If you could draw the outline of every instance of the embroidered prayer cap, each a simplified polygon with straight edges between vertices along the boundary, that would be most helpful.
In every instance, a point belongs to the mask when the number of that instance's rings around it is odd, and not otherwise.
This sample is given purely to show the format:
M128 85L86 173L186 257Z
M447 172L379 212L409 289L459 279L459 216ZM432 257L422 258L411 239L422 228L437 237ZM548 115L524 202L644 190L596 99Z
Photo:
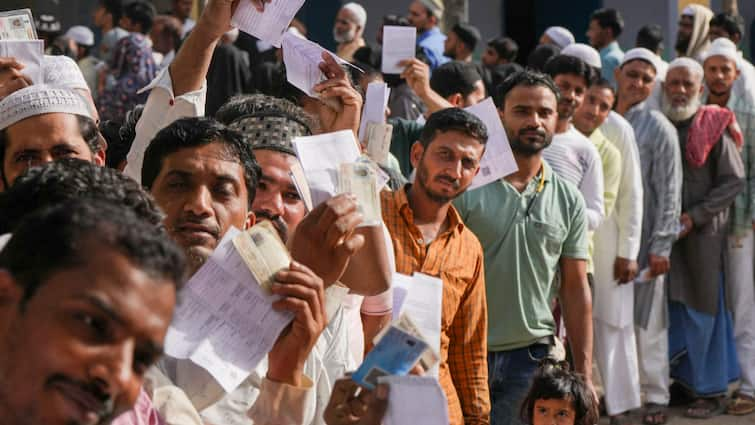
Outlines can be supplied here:
M656 54L649 50L645 48L634 48L628 51L627 51L622 60L619 67L623 67L627 63L636 60L642 60L651 64L658 73L659 67L659 59Z
M36 84L17 90L0 101L0 131L27 118L48 113L64 113L82 116L92 119L91 115L86 102L81 95L69 88L57 87L41 84Z
M364 28L366 24L367 20L367 13L363 6L355 2L351 2L344 5L341 9L347 9L355 16L356 24L361 27Z
M667 69L667 73L673 69L678 68L685 68L689 69L691 73L698 75L702 79L704 73L703 68L700 63L695 60L688 57L680 57L670 62Z
M263 95L244 95L233 98L217 111L216 117L219 121L226 123L228 127L239 132L252 149L263 149L277 151L297 156L291 141L296 137L311 135L314 123L309 119L305 112L292 103L286 100Z
M691 6L686 6L683 10L681 14L681 16L689 16L694 17L695 15L695 9Z
M569 45L573 44L575 41L573 34L567 29L563 27L559 26L553 26L546 29L545 33L553 42L558 47L562 49Z
M720 37L712 42L710 47L703 55L702 59L703 65L710 57L717 56L722 56L736 63L736 66L739 68L740 57L735 44L729 39L724 37Z
M90 47L94 45L94 35L92 31L87 27L78 25L70 28L66 31L65 36L71 39L76 43L81 46Z
M597 50L587 44L579 43L567 45L559 54L572 56L582 60L583 61L594 68L601 69L602 67L600 56Z
M444 5L442 0L419 0L430 12L434 16L438 19L442 19L444 12Z
M44 55L42 62L44 84L49 86L85 90L89 92L90 90L82 73L76 62L68 56L60 55Z

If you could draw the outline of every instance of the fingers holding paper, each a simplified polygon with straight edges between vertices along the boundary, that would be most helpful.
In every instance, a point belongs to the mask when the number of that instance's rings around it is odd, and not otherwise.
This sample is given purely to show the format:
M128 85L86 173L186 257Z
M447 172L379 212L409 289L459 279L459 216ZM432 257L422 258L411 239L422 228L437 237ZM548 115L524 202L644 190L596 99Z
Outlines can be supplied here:
M410 88L419 96L422 96L430 90L430 70L428 65L418 59L414 58L412 59L404 60L399 63L400 66L404 67L404 71L401 74L401 78L405 79Z
M276 280L272 287L272 293L282 297L273 304L273 308L279 311L288 311L294 314L294 320L281 334L269 354L268 379L296 386L301 386L304 364L317 340L327 324L326 314L324 308L324 288L323 281L311 270L305 266L294 261L287 270L283 270L276 275Z
M359 92L353 87L345 69L327 52L323 52L322 57L323 61L319 65L320 70L326 78L326 80L314 86L313 91L318 95L321 102L319 116L325 132L332 132L342 130L352 130L356 136L358 132L363 100Z
M375 391L370 391L360 387L347 377L336 381L330 400L324 414L324 419L327 425L380 425L387 407L388 385L380 384Z
M32 81L26 76L22 72L24 65L19 62L14 58L8 57L0 57L0 100L20 89L31 85Z

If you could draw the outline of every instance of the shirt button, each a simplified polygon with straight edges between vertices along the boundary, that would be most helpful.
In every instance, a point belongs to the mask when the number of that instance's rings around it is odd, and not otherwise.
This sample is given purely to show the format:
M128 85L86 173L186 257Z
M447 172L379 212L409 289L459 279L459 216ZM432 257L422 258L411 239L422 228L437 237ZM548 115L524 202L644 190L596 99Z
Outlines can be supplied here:
M418 244L424 244L424 240L422 238L418 238L417 241Z

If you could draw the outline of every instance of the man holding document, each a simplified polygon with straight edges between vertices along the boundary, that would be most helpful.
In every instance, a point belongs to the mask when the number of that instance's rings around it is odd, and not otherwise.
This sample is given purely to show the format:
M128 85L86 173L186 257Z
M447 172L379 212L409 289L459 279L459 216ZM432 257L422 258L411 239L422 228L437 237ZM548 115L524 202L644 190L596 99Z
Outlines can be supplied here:
M410 275L419 272L442 278L443 282L440 383L446 393L451 424L488 424L490 411L487 377L487 317L482 250L476 237L466 228L451 201L465 191L478 172L488 136L486 126L474 115L457 108L448 108L435 113L429 118L418 141L412 146L411 161L417 172L416 184L410 184L395 192L381 193L383 219L390 232L395 251L397 272Z

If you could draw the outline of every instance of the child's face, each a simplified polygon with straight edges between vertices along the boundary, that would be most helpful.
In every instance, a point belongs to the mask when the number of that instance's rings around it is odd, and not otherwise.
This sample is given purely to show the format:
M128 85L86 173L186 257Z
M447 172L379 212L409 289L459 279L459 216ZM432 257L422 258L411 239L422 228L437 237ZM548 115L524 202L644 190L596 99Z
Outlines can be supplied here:
M532 418L532 425L573 425L575 422L575 412L572 401L560 399L539 399L535 401Z

